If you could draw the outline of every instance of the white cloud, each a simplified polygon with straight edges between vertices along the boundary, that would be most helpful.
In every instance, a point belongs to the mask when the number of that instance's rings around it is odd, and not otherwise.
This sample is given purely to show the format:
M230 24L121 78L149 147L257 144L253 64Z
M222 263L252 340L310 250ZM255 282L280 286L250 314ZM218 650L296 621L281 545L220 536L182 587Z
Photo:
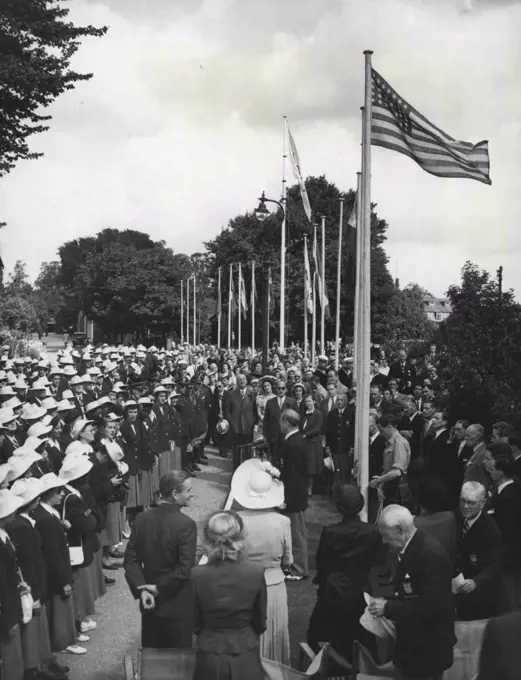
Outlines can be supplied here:
M211 0L168 4L161 0L76 0L71 6L72 20L111 27L105 38L85 41L74 65L96 76L55 102L51 131L32 140L34 149L46 152L42 160L22 163L0 185L1 218L10 224L1 233L3 258L8 270L19 257L26 260L34 276L42 260L54 259L57 247L66 240L110 227L143 229L180 252L197 252L233 215L254 207L262 188L274 196L280 188L282 114L288 115L306 174L324 174L344 190L354 186L360 157L359 108L363 103L363 48L374 49L374 65L409 102L454 137L471 141L489 138L493 187L463 180L442 180L427 175L407 158L374 148L372 198L389 224L387 250L391 257L391 272L404 283L415 281L439 294L459 279L459 269L468 258L493 271L504 265L506 286L521 287L521 276L516 267L521 248L517 227L521 210L516 171L521 137L521 53L518 42L521 19L520 3L476 2L464 13L464 2L413 0L292 0L265 0L261 11L255 0Z

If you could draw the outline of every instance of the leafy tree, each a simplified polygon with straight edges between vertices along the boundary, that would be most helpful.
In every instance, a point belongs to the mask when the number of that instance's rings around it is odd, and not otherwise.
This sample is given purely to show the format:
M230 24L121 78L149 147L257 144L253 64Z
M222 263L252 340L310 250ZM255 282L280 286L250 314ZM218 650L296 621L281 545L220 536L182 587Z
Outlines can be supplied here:
M31 135L47 130L50 116L42 114L42 110L50 105L58 96L75 87L76 82L90 79L93 74L82 74L70 69L71 59L79 47L81 39L88 36L97 37L103 36L107 29L88 26L80 27L67 20L69 10L63 7L63 0L2 0L0 19L0 71L2 75L2 87L0 93L0 176L8 174L19 159L34 159L43 155L30 150L28 140Z
M38 328L38 319L35 307L32 287L29 281L25 263L19 260L15 264L13 271L9 275L7 283L0 299L0 326L10 332L15 338L32 331Z
M447 389L446 398L452 417L466 417L487 427L500 418L521 428L521 306L516 303L512 291L501 292L497 282L487 273L468 261L463 268L461 285L449 287L448 296L452 305L452 313L441 325L440 334L447 348L444 363L444 373Z
M65 303L65 298L63 290L59 283L60 271L60 264L57 260L50 262L42 262L40 272L35 282L34 295L35 304L41 328L46 329L51 318L54 318L58 327L66 327L64 316Z
M419 340L427 341L431 339L436 329L436 325L429 320L425 312L424 302L427 292L416 284L411 284L401 291L396 285L388 302L387 314L388 320L385 341L386 348L394 347L398 349L402 341Z

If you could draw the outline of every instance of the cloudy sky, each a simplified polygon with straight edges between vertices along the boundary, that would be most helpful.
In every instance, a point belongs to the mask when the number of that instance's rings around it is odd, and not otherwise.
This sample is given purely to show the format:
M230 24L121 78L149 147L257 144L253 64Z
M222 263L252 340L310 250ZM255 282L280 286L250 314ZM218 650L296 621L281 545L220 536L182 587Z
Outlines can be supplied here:
M70 5L74 22L110 26L105 38L86 40L74 65L95 77L59 99L52 108L52 130L31 140L34 149L46 153L42 160L21 163L0 185L0 217L9 224L0 234L0 248L8 271L19 257L26 260L33 277L43 261L55 259L57 247L66 240L99 232L104 227L141 229L180 252L196 252L236 214L254 208L261 191L278 198L281 178L282 116L287 115L298 147L305 176L323 174L344 190L354 186L360 158L359 108L363 103L363 49L374 49L373 65L403 97L451 136L468 141L490 140L492 185L431 177L408 159L385 149L373 148L372 193L379 212L390 224L387 247L393 273L404 284L414 281L441 295L458 277L467 258L493 272L503 264L505 285L521 292L521 236L521 193L518 168L521 151L521 2L500 0L177 0L74 0Z

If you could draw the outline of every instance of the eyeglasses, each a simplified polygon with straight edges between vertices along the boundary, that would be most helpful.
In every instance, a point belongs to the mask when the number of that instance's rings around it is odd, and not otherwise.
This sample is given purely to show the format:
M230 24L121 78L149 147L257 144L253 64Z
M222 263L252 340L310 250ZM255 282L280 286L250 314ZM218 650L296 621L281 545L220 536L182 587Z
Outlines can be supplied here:
M286 389L286 387L284 386L279 386L277 389L280 391L285 391Z
M483 499L476 501L471 501L461 498L459 500L460 505L464 506L465 507L474 507L480 504L483 500Z

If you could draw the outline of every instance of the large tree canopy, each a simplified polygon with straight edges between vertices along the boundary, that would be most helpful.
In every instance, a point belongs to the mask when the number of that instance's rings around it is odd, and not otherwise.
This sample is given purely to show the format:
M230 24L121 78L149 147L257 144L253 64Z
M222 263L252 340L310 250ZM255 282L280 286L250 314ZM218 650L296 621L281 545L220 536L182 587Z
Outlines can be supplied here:
M93 75L78 73L70 68L71 59L79 47L81 39L88 36L101 37L108 29L89 26L79 27L66 20L69 12L62 4L67 0L2 0L0 12L0 176L7 174L19 159L33 159L43 155L30 150L28 139L32 135L49 129L46 123L51 117L42 114L42 110L50 105L59 95L73 88L78 81L87 80Z

